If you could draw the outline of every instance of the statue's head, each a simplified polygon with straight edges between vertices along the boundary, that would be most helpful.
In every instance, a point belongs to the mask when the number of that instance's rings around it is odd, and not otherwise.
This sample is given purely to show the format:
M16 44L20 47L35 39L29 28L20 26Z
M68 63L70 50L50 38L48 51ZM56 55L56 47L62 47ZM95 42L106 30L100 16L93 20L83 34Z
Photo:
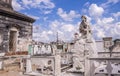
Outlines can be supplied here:
M82 21L86 21L85 22L87 21L87 17L84 15L81 16Z

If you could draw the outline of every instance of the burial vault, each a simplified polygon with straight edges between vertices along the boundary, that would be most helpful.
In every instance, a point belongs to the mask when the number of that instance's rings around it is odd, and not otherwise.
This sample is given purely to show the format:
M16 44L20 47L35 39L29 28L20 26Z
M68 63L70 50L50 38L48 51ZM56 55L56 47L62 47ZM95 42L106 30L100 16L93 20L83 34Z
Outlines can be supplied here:
M21 51L27 51L28 49L29 44L31 44L32 40L32 26L34 21L35 21L34 19L29 17L25 15L15 11L12 7L12 0L0 0L0 52L9 52L14 51L12 52Z

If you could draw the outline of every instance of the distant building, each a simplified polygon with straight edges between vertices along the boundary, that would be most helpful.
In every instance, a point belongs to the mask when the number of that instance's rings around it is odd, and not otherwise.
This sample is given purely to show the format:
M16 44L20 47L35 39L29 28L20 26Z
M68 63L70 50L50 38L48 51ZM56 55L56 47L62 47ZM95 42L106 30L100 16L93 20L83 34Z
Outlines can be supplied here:
M0 52L10 52L23 51L27 51L28 49L28 45L31 43L32 39L32 24L35 20L34 19L27 16L23 14L17 12L13 10L12 5L12 0L0 0Z

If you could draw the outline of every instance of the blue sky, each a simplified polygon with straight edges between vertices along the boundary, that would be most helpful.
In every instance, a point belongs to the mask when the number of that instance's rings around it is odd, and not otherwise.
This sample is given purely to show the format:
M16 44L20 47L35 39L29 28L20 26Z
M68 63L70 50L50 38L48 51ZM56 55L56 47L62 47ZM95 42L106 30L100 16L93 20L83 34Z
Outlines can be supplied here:
M69 41L73 39L74 37L74 33L77 32L78 32L79 25L81 21L81 15L86 15L88 19L88 21L92 28L93 33L93 37L97 40L101 40L103 36L104 37L111 36L115 39L118 38L120 38L120 8L119 10L120 4L120 0L13 0L13 6L14 10L18 11L31 17L36 19L36 21L33 25L33 39L39 41L46 42L55 41L56 39L56 34L58 31L59 37L59 39L65 41Z

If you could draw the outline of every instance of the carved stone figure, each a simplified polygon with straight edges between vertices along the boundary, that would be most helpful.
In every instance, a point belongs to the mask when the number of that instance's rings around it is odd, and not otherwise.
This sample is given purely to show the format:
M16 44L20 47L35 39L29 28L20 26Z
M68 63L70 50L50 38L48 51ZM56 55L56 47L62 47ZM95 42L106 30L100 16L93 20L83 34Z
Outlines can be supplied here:
M92 36L90 25L87 23L87 18L84 16L81 17L82 21L79 28L79 31L81 35L80 37L79 34L76 34L75 35L76 39L75 37L76 40L74 46L73 53L74 51L73 56L73 69L71 70L76 71L78 71L85 72L85 76L88 76L89 75L89 71L85 71L90 69L89 61L88 58L91 57L97 57L97 50L96 46L95 41ZM77 35L79 36L76 37L76 35Z
M88 35L91 34L91 30L90 26L87 22L87 20L86 16L82 15L84 16L81 17L82 21L79 28L79 32L81 33L81 37L83 38L87 38Z

